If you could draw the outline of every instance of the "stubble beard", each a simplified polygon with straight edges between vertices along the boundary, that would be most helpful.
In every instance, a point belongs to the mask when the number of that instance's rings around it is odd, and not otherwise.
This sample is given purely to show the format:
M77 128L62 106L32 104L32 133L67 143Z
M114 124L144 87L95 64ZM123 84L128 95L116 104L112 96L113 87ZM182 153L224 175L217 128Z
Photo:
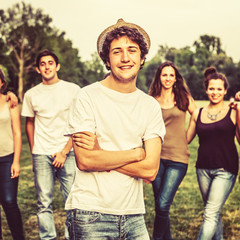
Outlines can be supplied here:
M132 82L136 79L137 75L138 74L133 74L129 77L128 78L124 78L120 76L117 76L113 71L111 72L113 77L117 82L122 83L128 83Z

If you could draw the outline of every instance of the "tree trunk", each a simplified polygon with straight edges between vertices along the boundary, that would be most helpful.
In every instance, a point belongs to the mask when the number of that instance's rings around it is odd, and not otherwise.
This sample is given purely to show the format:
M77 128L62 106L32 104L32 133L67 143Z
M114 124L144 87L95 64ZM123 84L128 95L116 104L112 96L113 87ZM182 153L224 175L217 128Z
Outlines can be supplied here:
M19 66L18 81L18 97L21 104L23 101L23 91L24 81L23 77L24 71L24 61L22 58L19 62Z

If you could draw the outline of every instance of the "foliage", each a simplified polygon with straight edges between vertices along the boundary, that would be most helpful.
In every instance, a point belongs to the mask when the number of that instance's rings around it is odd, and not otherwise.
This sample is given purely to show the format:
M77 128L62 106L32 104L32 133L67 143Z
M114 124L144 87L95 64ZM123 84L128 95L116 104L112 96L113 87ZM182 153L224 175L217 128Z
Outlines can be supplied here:
M16 93L18 89L18 96L21 102L22 100L24 91L41 81L40 77L36 74L34 65L37 54L44 49L48 49L54 51L58 56L62 64L61 77L65 79L79 84L80 85L86 85L87 83L86 79L84 79L84 66L78 55L78 50L72 47L72 42L65 39L65 32L60 32L50 26L52 19L47 15L43 13L41 9L33 9L31 5L23 2L14 5L13 7L6 10L0 10L0 35L1 39L0 44L0 50L6 53L4 57L0 59L0 63L8 68L9 76L12 81L10 86Z
M205 35L201 35L198 40L194 42L192 47L188 46L178 49L171 47L160 45L157 53L145 66L142 72L141 71L138 78L140 82L139 86L145 85L142 89L146 91L149 87L151 82L158 67L162 62L167 61L172 61L178 67L186 82L189 87L192 94L195 99L206 99L206 95L204 91L202 83L203 81L203 73L205 68L211 66L215 66L218 71L224 73L227 77L230 83L230 88L227 95L227 98L234 95L236 91L240 89L239 85L239 65L240 63L236 64L233 62L232 58L228 57L224 51L223 51L220 38L213 36Z

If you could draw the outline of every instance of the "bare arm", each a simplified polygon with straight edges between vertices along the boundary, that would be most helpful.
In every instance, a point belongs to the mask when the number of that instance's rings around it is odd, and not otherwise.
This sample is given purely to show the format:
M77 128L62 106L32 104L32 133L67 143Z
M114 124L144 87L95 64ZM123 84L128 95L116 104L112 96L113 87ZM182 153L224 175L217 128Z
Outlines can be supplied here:
M189 100L188 111L191 116L192 114L197 108L196 103L195 105L194 99L190 96L189 95Z
M11 92L7 92L7 93L6 97L8 102L10 103L10 107L13 108L17 106L18 104L18 99L15 94Z
M85 171L103 171L112 170L123 166L127 164L140 161L144 159L145 157L145 152L142 148L138 148L124 151L106 151L99 149L93 148L93 150L89 150L88 147L83 146L81 143L75 143L73 140L73 145L76 161L77 166L80 170ZM86 135L90 136L90 133L85 132L83 133L79 133L77 134L82 134L82 136Z
M197 118L199 111L199 109L196 109L193 113L190 120L189 125L187 132L187 143L189 144L194 138L196 134L196 124Z
M31 153L32 153L34 142L34 117L27 117L26 120L26 131L27 135L30 148Z
M161 146L161 141L160 137L156 137L158 138L153 138L146 141L145 142L145 150L146 156L144 160L139 162L132 163L116 169L117 171L129 176L142 178L149 181L153 181L155 178L157 174L159 167L160 162Z
M72 147L72 138L70 137L67 143L64 148L61 152L54 153L52 156L54 159L53 163L52 163L55 167L60 168L62 168L67 158L67 155L70 151Z
M16 107L10 108L11 119L12 123L13 136L14 144L14 156L13 163L11 167L11 178L14 178L19 176L20 172L20 158L22 146L21 127L21 122L19 110L17 105Z

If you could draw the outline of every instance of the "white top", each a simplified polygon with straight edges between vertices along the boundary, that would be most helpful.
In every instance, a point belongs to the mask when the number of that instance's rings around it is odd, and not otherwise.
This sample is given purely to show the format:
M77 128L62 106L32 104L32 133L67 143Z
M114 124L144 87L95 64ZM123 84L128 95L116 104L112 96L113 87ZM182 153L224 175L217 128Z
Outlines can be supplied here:
M29 117L35 117L34 128L34 139L33 154L39 154L50 155L54 153L62 150L66 144L68 140L64 135L64 131L68 117L69 111L74 98L77 92L80 88L75 84L61 80L53 85L48 85L41 83L35 86L29 90L25 93L23 102L22 111L22 116Z
M13 135L11 117L9 107L7 102L6 102L0 112L0 156L6 156L14 152L14 146Z
M90 85L80 90L74 104L70 112L68 128L66 130L66 135L84 131L89 131L96 134L100 145L102 149L112 151L127 150L142 146L142 141L161 136L162 140L165 133L165 127L163 121L159 103L153 98L138 89L131 93L122 93L109 89L98 82ZM140 214L145 212L143 193L143 180L125 175L113 170L109 172L85 172L77 169L74 183L66 203L66 209L80 209L118 215L131 214Z

